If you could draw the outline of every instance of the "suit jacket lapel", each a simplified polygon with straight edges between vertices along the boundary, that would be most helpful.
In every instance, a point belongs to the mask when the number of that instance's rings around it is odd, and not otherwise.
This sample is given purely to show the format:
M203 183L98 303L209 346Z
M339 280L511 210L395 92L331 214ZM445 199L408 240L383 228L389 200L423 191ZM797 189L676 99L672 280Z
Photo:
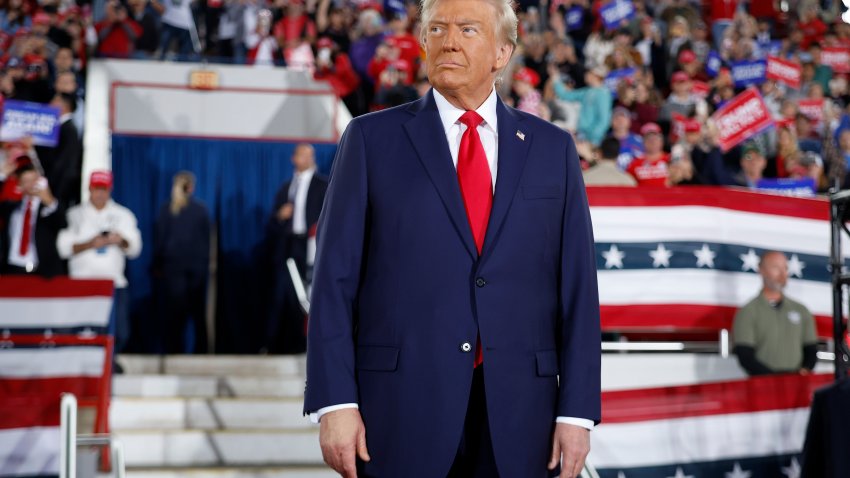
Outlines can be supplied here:
M521 127L521 122L523 118L509 109L498 98L497 105L498 131L498 166L494 198L482 255L487 256L498 236L516 192L526 161L528 148L532 140L531 132Z
M478 254L466 214L461 194L456 170L452 162L447 141L433 95L430 91L425 97L411 104L408 111L415 115L412 119L403 125L422 163L439 194L458 234L472 257L476 258Z

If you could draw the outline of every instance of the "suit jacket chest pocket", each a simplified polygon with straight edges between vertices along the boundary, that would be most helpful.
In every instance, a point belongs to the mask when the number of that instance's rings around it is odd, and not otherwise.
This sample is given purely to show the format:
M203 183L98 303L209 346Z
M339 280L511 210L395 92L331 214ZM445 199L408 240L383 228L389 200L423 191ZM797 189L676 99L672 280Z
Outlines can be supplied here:
M551 200L556 199L561 199L563 195L561 186L557 185L530 185L528 186L522 186L522 193L523 199L530 200L536 200L547 199Z

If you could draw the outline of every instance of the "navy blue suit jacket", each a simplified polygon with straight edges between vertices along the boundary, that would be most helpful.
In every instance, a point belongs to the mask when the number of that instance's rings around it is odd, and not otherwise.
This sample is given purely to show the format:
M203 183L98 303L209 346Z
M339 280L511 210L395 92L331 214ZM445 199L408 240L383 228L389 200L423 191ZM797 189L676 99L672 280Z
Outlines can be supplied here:
M446 138L432 93L419 101L352 120L341 139L320 221L308 337L305 413L340 403L358 402L364 422L371 461L364 468L367 477L445 477L456 455L464 423L473 370L475 344L479 331L482 342L487 406L495 457L502 477L544 477L556 415L600 420L600 324L594 246L588 207L577 154L571 136L551 124L498 103L498 169L493 206L481 257L477 254Z

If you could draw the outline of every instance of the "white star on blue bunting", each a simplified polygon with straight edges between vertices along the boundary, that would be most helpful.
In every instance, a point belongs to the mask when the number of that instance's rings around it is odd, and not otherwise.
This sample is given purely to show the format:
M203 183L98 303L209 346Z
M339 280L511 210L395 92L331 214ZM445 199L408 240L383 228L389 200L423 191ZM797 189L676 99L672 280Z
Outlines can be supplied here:
M714 268L714 260L716 256L715 252L711 250L707 244L703 244L701 249L694 251L694 255L697 259L697 268L703 267Z
M670 267L670 259L673 254L673 252L666 249L663 244L659 243L655 251L650 251L649 254L653 260L653 267L657 268L660 267Z

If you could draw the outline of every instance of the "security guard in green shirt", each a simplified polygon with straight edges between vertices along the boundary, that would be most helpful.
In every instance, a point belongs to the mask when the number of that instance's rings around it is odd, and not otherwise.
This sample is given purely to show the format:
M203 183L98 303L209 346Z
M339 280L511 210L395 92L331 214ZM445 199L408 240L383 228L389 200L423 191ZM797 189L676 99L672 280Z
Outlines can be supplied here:
M733 330L734 350L742 367L751 375L758 375L782 373L796 373L807 374L814 368L817 358L817 339L813 316L806 307L784 295L783 290L788 280L788 265L786 256L782 252L768 251L761 256L759 272L763 280L762 292L738 311L734 320Z

